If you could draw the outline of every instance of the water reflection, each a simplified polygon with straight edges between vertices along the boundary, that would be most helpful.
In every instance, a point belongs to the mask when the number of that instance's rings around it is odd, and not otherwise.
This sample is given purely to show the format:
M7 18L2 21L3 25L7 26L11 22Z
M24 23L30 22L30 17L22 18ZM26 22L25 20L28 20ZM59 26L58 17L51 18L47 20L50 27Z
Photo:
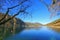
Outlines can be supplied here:
M29 29L26 29L21 32L20 33L10 37L5 40L60 40L60 33L57 32L47 27L43 26L37 29L31 29L33 28Z

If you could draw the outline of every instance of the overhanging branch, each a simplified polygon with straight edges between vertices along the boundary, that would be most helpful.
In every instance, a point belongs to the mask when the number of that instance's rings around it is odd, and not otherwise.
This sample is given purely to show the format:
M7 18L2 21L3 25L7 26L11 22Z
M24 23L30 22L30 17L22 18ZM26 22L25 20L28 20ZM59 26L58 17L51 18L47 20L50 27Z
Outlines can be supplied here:
M25 0L23 1L17 5L16 5L12 7L8 8L6 13L2 19L0 19L0 24L1 22L2 21L3 21L8 14L10 9L12 9L21 5L28 0Z
M23 12L25 12L27 8L31 7L29 6L28 6L24 7L24 8L19 10L18 13L15 14L11 17L1 22L0 21L0 25L4 24L15 17L16 16ZM27 12L26 11L26 13L27 13Z

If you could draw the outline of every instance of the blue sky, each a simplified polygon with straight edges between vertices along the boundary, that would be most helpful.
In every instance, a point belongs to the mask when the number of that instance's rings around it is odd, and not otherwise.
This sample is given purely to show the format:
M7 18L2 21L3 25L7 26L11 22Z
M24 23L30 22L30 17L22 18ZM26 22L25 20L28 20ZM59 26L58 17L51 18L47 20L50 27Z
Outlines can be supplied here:
M25 16L20 17L20 15L17 16L17 18L19 18L23 20L25 22L32 22L32 23L36 22L40 23L45 24L49 23L55 20L60 18L60 15L58 15L54 17L51 19L50 18L50 14L51 14L48 10L46 6L38 0L30 0L32 1L32 5L27 11L30 13L32 13L32 18L29 16L28 15L24 18L21 18ZM10 11L11 14L16 12L18 12L16 11L20 8L19 7L14 9L13 8L12 13ZM48 2L48 6L51 2L51 0L50 1L48 0L44 0L47 4ZM9 5L7 3L7 5L5 7ZM14 2L13 6L15 4ZM16 4L17 4L17 3L16 2ZM10 6L11 6L11 5L10 4ZM16 9L16 10L15 11L15 9ZM5 9L5 11L6 11L6 10Z
M37 0L33 0L33 6L31 7L32 9L32 14L33 12L32 17L33 18L28 17L24 19L22 19L26 22L34 22L32 23L36 22L40 23L45 24L49 23L55 20L60 18L60 16L56 16L51 19L50 18L50 14L51 14L48 10L46 6ZM48 4L52 1L46 0L45 0L47 4L48 2ZM28 10L27 9L27 11L28 11Z

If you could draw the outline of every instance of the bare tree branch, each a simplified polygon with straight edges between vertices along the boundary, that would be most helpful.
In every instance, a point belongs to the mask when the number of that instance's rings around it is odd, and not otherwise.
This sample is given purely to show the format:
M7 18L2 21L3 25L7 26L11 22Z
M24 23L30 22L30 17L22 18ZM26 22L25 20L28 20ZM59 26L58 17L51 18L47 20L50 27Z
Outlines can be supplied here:
M12 9L23 4L25 2L29 0L25 0L19 3L19 4L9 8L10 9Z
M28 6L24 7L24 8L19 10L18 13L15 14L11 17L1 22L0 21L0 25L4 24L15 17L16 16L20 14L21 13L28 13L26 12L25 12L27 8L31 7L29 6Z
M8 8L7 11L3 18L1 20L0 18L0 22L5 19L5 18L8 14L9 10Z
M42 2L48 9L49 5L47 3L42 0L39 1Z
M44 0L40 0L40 2L41 2L47 7L49 12L51 13L50 18L51 18L57 15L59 10L60 10L60 6L58 5L60 5L60 1L58 0L51 0L52 2L51 3L53 4L48 5Z
M23 4L23 3L27 1L28 0L25 0L19 3L19 4L12 7L8 8L6 13L2 19L1 18L0 22L3 21L8 14L10 9L12 9Z

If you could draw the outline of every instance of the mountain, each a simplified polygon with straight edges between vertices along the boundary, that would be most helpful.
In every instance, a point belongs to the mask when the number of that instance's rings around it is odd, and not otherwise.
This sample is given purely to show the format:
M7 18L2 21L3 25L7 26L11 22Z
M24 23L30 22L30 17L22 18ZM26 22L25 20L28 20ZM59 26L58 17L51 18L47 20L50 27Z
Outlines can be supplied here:
M58 31L60 31L60 19L58 19L54 21L45 25L49 26L54 29Z
M60 19L56 20L52 22L47 24L48 25L58 27L60 26Z
M24 23L28 26L25 27L33 27L34 28L42 26L42 24L38 23L34 23L26 22Z
M1 25L0 26L0 37L3 36L4 33L6 36L8 35L17 33L21 31L26 27L24 27L25 25L25 21L24 23L21 19L17 18L14 18L12 19L6 23ZM0 19L4 17L5 14L1 13L0 14ZM11 17L10 15L7 15L7 18L3 19L5 20ZM14 20L15 20L15 21L14 22Z

